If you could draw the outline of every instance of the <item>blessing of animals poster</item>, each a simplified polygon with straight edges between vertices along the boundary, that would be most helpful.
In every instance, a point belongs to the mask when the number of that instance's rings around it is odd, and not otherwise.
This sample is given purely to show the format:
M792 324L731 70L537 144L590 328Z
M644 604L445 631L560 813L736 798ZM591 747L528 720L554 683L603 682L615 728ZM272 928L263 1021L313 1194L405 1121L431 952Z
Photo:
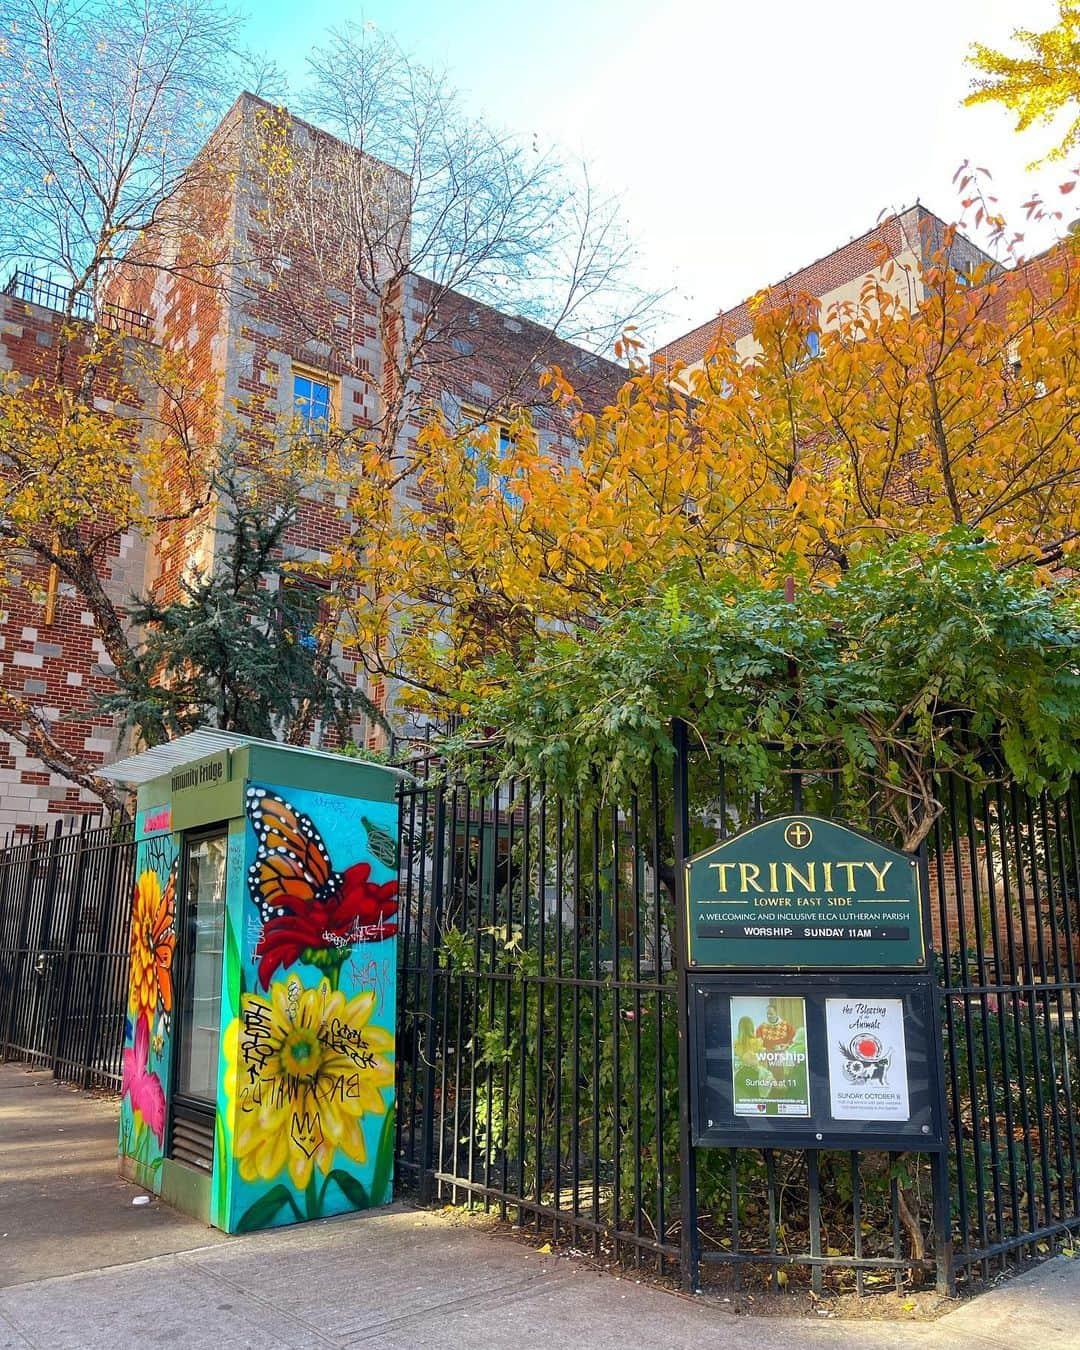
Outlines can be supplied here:
M896 998L834 998L826 1000L826 1022L831 1115L838 1120L881 1121L907 1121L910 1117L903 1011L903 1000Z
M232 1162L220 1201L232 1232L309 1219L387 1202L392 1190L397 902L396 805L268 784L248 783L245 795L245 835L240 932L227 931L227 945L238 953L239 984L227 990L222 1042L227 1138L219 1141Z

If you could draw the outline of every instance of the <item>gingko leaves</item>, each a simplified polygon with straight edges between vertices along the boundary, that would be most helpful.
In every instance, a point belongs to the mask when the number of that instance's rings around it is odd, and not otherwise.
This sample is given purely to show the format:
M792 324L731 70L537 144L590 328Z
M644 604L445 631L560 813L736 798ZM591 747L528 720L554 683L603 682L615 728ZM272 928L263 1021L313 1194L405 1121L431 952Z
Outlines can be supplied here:
M1011 55L979 43L972 44L969 62L980 74L973 82L974 88L965 101L969 105L993 102L1016 114L1016 129L1021 132L1037 124L1051 124L1062 110L1073 110L1073 119L1059 142L1044 158L1061 161L1080 141L1080 114L1076 111L1080 98L1080 61L1076 58L1080 44L1080 5L1074 0L1058 0L1058 23L1042 32L1019 28L1010 35L1021 48L1021 54Z

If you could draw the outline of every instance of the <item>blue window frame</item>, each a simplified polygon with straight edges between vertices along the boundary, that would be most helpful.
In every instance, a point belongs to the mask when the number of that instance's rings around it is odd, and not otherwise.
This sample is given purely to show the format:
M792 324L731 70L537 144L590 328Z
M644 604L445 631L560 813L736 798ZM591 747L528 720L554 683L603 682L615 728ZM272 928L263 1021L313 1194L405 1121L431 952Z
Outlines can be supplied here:
M316 377L294 372L293 379L293 412L301 421L303 430L313 433L326 431L330 427L332 410L331 387L329 381L322 381Z
M811 331L807 333L806 346L806 352L811 359L817 358L820 352L820 334L816 331Z
M466 453L475 463L475 478L477 489L483 491L493 486L496 490L510 506L516 507L521 505L521 498L510 489L508 476L500 474L493 474L478 448L470 444L466 446ZM499 442L498 451L500 459L504 459L514 445L514 438L506 428L500 425L498 429ZM478 425L477 430L482 430Z
M299 646L308 651L315 651L318 646L317 629L328 620L329 583L313 577L290 575L281 580L280 621L285 628L291 631Z

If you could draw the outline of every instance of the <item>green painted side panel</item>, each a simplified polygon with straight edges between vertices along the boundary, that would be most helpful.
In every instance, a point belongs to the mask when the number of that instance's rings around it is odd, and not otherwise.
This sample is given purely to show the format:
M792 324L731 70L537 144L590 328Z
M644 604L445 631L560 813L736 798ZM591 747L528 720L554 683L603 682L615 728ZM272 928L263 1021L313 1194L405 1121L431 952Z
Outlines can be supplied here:
M243 779L234 780L196 791L175 795L173 799L173 828L179 831L195 829L221 821L226 821L243 815Z
M167 778L153 780L151 783L144 784L139 787L137 793L137 804L140 812L154 807L168 804L170 795Z
M801 970L862 968L921 969L926 962L918 865L913 857L829 819L793 814L766 821L685 862L689 965L696 968Z
M167 1158L162 1163L159 1193L162 1199L177 1209L210 1225L211 1178L209 1173Z
M235 778L275 783L324 793L384 802L394 802L399 776L385 767L362 760L338 761L315 755L304 755L292 749L260 746L245 746L233 753L233 772Z
M235 772L234 756L228 751L221 752L179 767L170 776L173 828L179 831L194 829L241 815L243 811L243 780Z

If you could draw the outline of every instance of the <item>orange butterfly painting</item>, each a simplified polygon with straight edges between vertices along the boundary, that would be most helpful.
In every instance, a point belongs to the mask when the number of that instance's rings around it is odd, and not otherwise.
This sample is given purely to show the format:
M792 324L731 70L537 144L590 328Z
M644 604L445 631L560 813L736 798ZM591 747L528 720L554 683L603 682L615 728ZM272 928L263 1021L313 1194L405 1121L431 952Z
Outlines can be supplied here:
M360 862L342 871L334 870L328 850L314 822L277 793L262 787L248 786L245 806L257 840L256 854L248 872L248 890L259 911L262 927L257 949L259 981L267 989L274 972L298 961L320 967L335 986L340 967L356 943L381 940L396 935L397 882L372 883L370 863Z

